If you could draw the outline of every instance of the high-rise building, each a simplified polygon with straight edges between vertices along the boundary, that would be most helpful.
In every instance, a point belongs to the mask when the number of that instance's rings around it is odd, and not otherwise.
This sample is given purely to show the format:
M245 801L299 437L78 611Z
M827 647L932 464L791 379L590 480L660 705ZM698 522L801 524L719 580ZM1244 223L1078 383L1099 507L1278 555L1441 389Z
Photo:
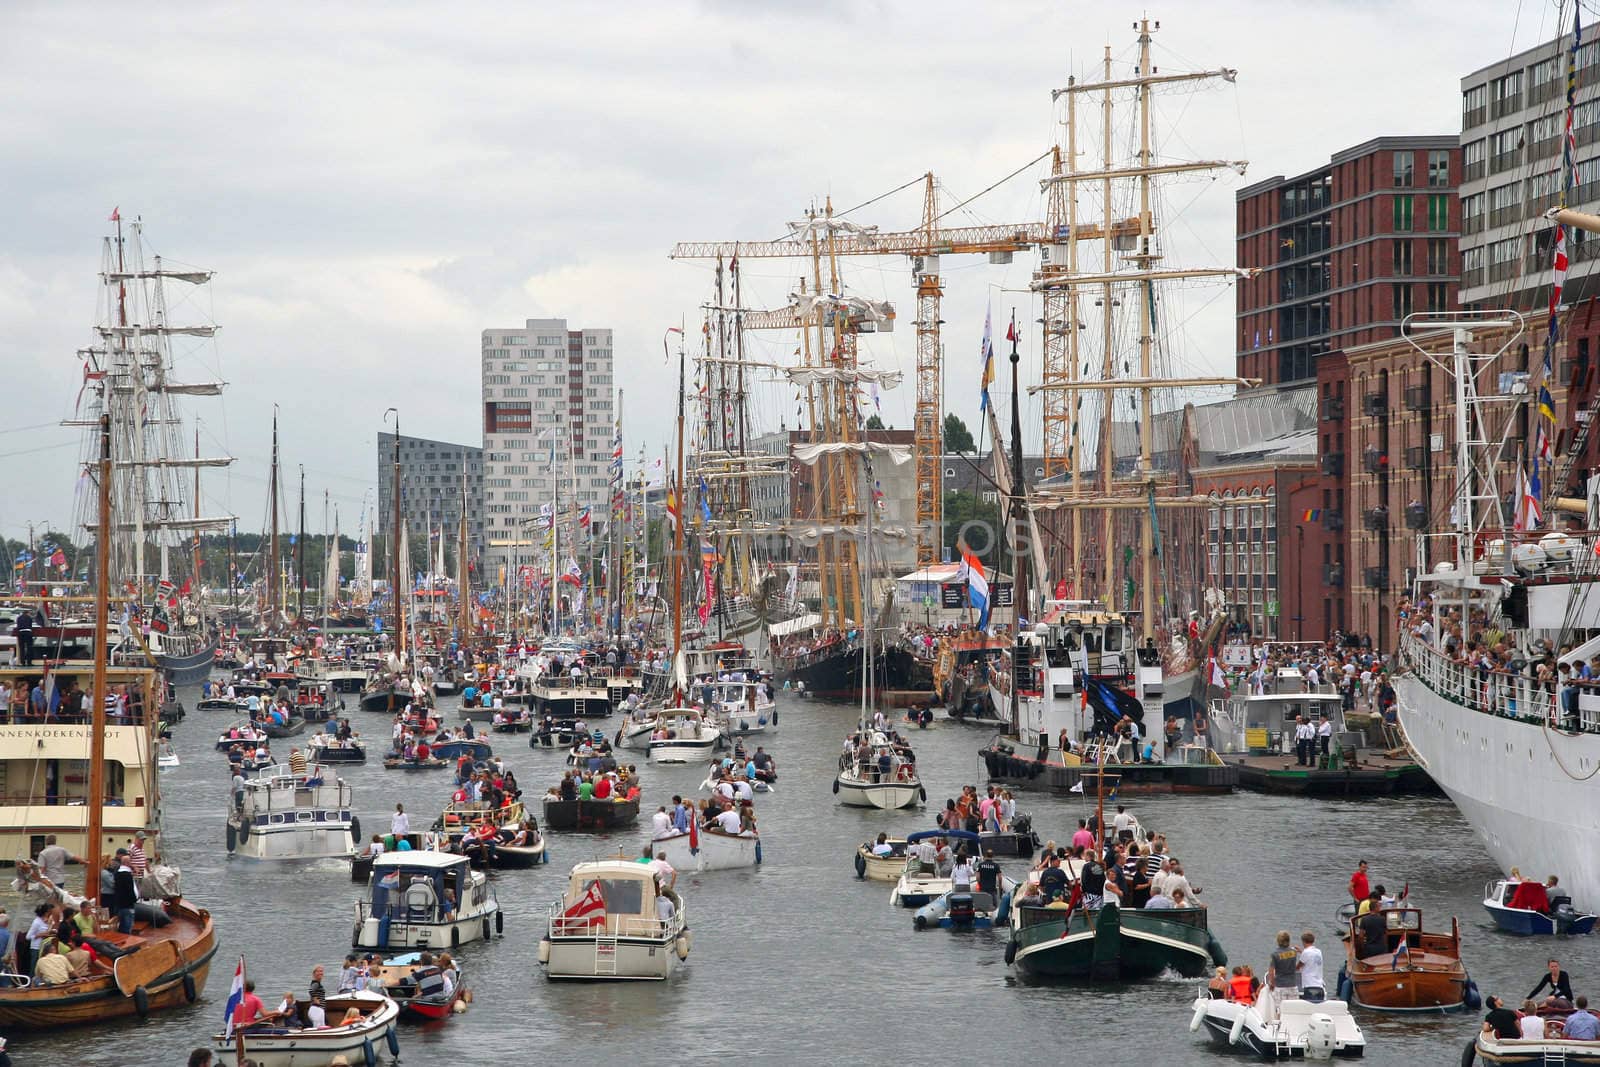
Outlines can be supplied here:
M1548 303L1554 227L1539 223L1539 215L1556 204L1561 186L1567 52L1572 39L1566 35L1468 74L1461 81L1463 170L1460 191L1462 207L1462 303L1483 308L1542 309ZM1579 52L1574 132L1578 147L1571 205L1592 211L1595 189L1600 187L1600 153L1593 144L1600 121L1600 43L1590 41ZM1573 233L1569 245L1570 266L1562 301L1570 306L1599 293L1600 238L1580 231Z
M1329 164L1292 178L1275 176L1237 192L1237 265L1262 268L1259 274L1236 284L1238 375L1274 383L1314 381L1320 354L1398 336L1400 321L1413 312L1454 310L1461 273L1457 254L1461 209L1455 192L1463 169L1456 135L1376 138L1333 155Z
M535 561L545 534L534 527L542 506L559 500L563 510L571 503L592 509L594 531L602 530L608 513L609 473L615 417L612 330L597 328L570 330L565 319L528 319L523 326L485 329L481 337L483 424L485 562L490 575L519 557Z
M462 487L465 483L470 559L481 554L483 546L483 471L481 450L477 447L402 435L399 450L403 517L407 524L413 555L422 559L422 546L442 526L445 532L447 557L453 562L458 542ZM377 448L378 493L377 535L387 536L392 527L394 449L394 434L379 433ZM346 533L353 533L358 519L350 518Z

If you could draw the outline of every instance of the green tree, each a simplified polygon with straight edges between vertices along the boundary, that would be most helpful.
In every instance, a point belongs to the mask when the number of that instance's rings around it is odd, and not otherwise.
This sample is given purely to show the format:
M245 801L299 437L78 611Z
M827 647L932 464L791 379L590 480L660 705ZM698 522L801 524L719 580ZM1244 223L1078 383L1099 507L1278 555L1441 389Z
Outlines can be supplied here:
M885 426L881 418L878 414L874 413L866 421L866 429L871 430L884 430Z
M986 501L977 493L959 490L945 492L944 501L944 545L952 547L952 557L958 556L963 529L966 529L966 542L988 569L994 570L1002 557L1002 539L1001 510L999 503Z
M957 415L951 413L946 415L943 424L944 447L947 452L963 454L976 452L976 445L971 433L965 424Z

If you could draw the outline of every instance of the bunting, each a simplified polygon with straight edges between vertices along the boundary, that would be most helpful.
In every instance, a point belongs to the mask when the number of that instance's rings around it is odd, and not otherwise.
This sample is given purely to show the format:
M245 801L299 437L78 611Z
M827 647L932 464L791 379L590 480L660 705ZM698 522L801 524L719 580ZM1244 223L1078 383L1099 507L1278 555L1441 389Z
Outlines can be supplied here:
M1581 43L1581 5L1574 5L1572 39L1566 58L1566 103L1563 142L1562 176L1557 206L1565 209L1575 177L1576 143L1574 129L1574 118L1577 83L1577 58ZM1558 312L1569 263L1566 224L1558 222L1554 238L1552 287L1549 301L1547 331L1544 348L1541 383L1553 374L1553 350L1559 338ZM1541 412L1547 393L1541 388ZM1554 420L1553 407L1549 418Z

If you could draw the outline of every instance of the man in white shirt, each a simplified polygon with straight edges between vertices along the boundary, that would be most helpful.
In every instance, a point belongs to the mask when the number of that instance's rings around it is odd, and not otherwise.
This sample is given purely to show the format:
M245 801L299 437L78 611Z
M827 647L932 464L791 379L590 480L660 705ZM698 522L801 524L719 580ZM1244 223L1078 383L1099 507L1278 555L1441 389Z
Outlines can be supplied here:
M741 832L741 822L738 812L731 809L726 809L719 813L715 820L718 827L724 833L736 835Z
M876 841L871 850L872 854L876 857L887 857L893 855L893 847L888 843L886 833L880 832Z
M1125 805L1118 805L1116 814L1113 819L1113 827L1120 839L1125 832L1131 837L1132 831L1136 821L1135 817L1126 811Z
M663 805L652 817L652 840L659 840L673 835L672 821Z
M1298 716L1295 732L1297 766L1310 766L1312 746L1315 736L1315 728L1302 716Z
M1317 736L1320 755L1324 758L1329 757L1333 727L1332 723L1326 712L1323 712L1317 728Z
M1315 946L1315 934L1308 930L1302 934L1302 948L1297 962L1299 995L1302 1000L1316 1003L1325 1000L1325 991L1323 971L1323 956L1321 950Z
M735 799L741 802L749 801L753 801L753 789L748 780L740 778L734 785Z
M397 803L395 813L391 818L391 833L398 837L404 836L409 833L409 816L404 812L403 805Z
M910 846L909 851L916 857L920 864L931 870L935 865L937 857L937 848L931 839L923 838Z
M653 873L658 885L667 888L675 888L676 871L667 860L664 852L658 852L653 860L649 861L648 865Z

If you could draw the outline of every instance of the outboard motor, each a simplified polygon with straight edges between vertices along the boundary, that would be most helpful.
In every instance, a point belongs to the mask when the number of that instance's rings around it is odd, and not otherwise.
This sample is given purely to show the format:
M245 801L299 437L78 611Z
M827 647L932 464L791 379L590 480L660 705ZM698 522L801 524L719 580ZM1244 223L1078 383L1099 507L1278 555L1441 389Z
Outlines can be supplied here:
M971 926L975 920L975 913L973 895L969 892L953 892L949 894L947 918L952 926Z
M1335 1053L1337 1029L1336 1023L1332 1016L1326 1013L1314 1013L1307 1019L1306 1036L1305 1060L1329 1061Z
M1572 925L1580 917L1573 905L1570 896L1562 895L1550 895L1549 900L1550 914L1558 934L1568 934Z

